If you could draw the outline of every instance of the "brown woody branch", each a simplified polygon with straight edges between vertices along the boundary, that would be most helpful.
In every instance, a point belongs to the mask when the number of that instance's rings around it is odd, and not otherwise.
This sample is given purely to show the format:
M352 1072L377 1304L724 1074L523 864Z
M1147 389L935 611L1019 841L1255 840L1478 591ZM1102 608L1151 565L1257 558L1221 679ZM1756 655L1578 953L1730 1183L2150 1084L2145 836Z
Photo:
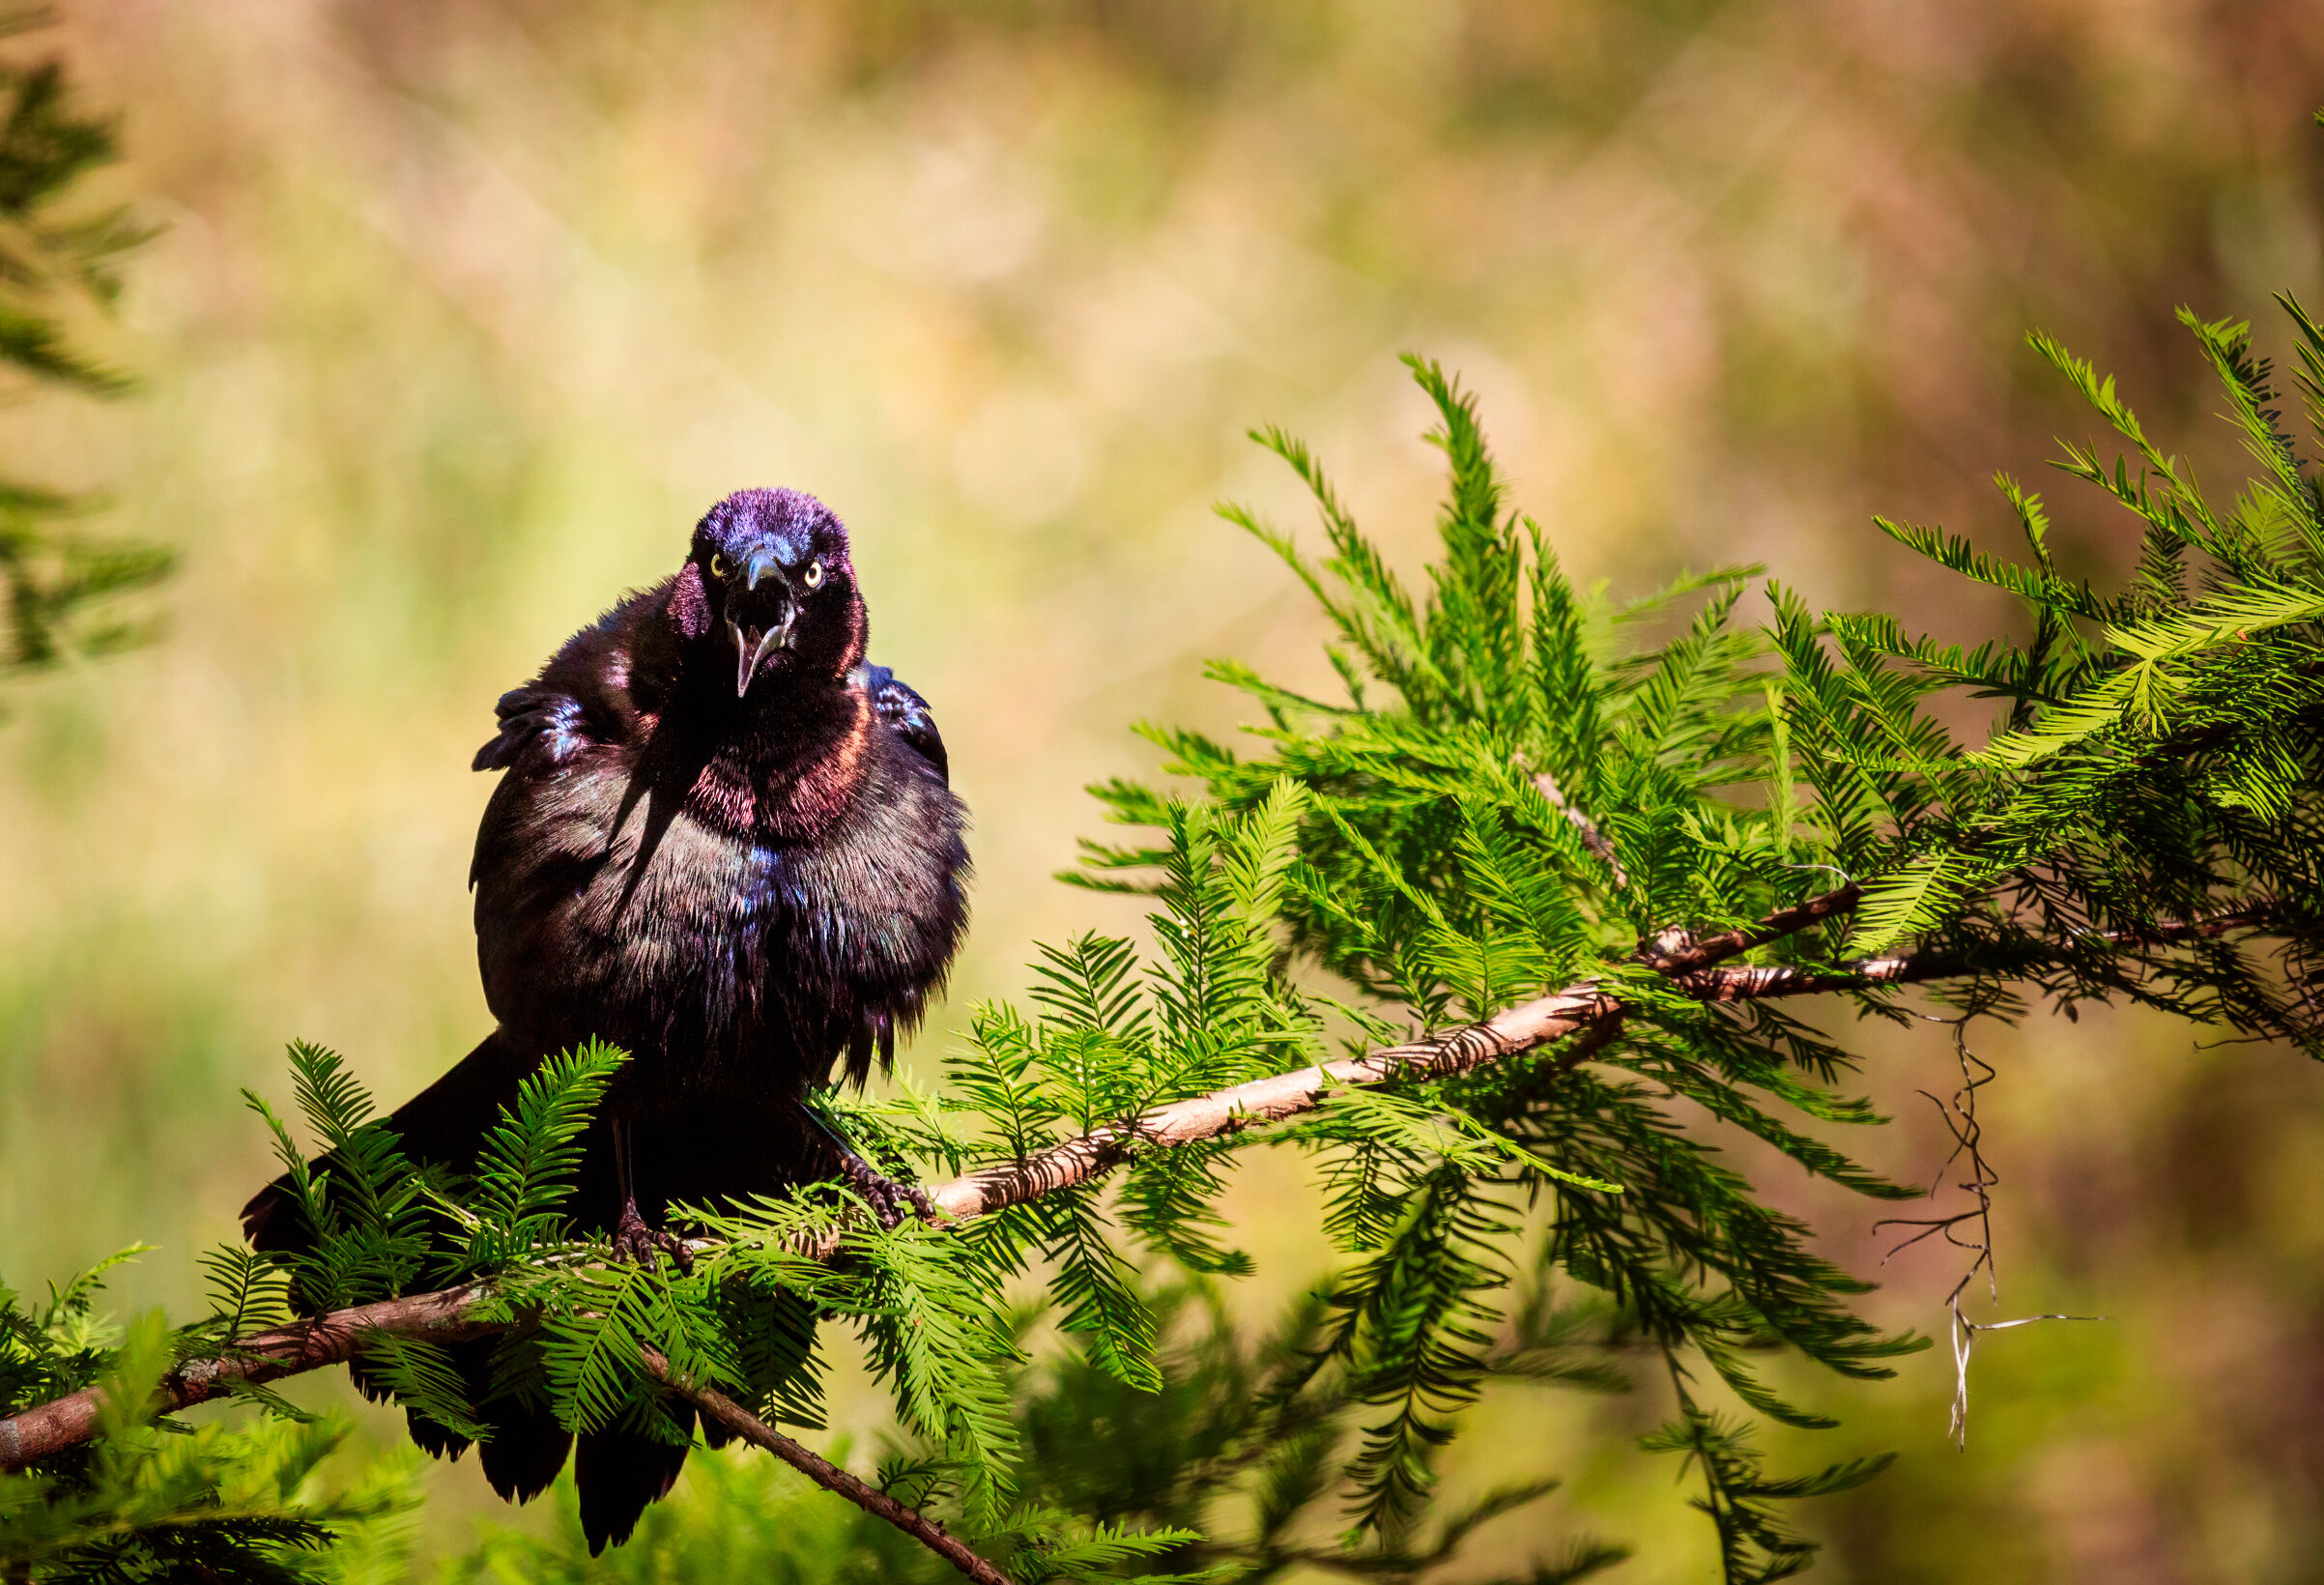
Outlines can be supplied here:
M1843 970L1816 972L1781 965L1697 970L1671 974L1672 983L1706 1002L1722 1003L1776 996L1855 990L1979 974L2020 973L2038 966L2071 961L2071 947L2047 945L2030 953L2020 949L2006 957L1976 958L1937 953L1900 955L1858 961ZM2201 939L2214 939L2238 930L2264 928L2278 920L2273 910L2252 909L2192 920L2165 920L2143 930L2088 931L2082 938L2118 948L2166 947ZM1825 900L1815 899L1800 906L1804 910Z
M1139 1151L1189 1143L1312 1110L1335 1088L1463 1072L1538 1047L1620 1015L1623 1004L1591 981L1446 1035L1283 1074L1156 1109L1130 1125L1099 1130L1028 1158L972 1171L929 1191L936 1206L958 1220L980 1216L1096 1178ZM501 1324L469 1318L486 1295L481 1283L359 1307L238 1340L229 1354L190 1363L165 1375L155 1395L155 1412L174 1412L224 1395L238 1382L259 1384L351 1360L369 1335L416 1336L447 1342L499 1330ZM88 1440L100 1417L101 1390L92 1387L0 1422L0 1469L16 1470Z
M1603 983L1591 979L1447 1034L1271 1077L1154 1109L1132 1123L1098 1130L1025 1159L979 1168L929 1191L935 1205L957 1220L973 1218L1092 1180L1141 1152L1214 1138L1315 1110L1336 1089L1462 1073L1580 1034L1560 1064L1578 1063L1605 1044L1599 1034L1627 1014L1627 1004ZM163 1378L153 1407L163 1414L215 1398L241 1382L257 1384L349 1360L369 1333L414 1336L447 1341L489 1333L500 1325L471 1318L486 1289L472 1285L360 1307L238 1340L228 1354L181 1367ZM1751 926L1698 939L1667 934L1653 962L1675 988L1705 1003L1725 1004L2023 969L2031 964L2000 965L1946 955L1903 955L1860 962L1842 971L1815 972L1781 965L1716 968L1717 962L1853 908L1861 892L1851 885L1768 915ZM85 1441L97 1426L100 1398L94 1387L0 1422L0 1470L16 1470ZM2160 925L2142 933L2092 933L2117 946L2164 946L2268 924L2266 913L2247 912Z
M930 1192L938 1208L960 1219L983 1215L1090 1180L1140 1152L1216 1138L1314 1110L1334 1090L1395 1080L1459 1074L1551 1043L1621 1013L1622 1003L1591 980L1448 1034L1270 1077L1154 1109L1131 1123L1100 1129L1019 1162L1002 1163L965 1174Z
M239 1385L254 1385L350 1361L371 1337L389 1334L449 1343L503 1330L501 1323L474 1319L473 1312L487 1293L483 1284L469 1285L378 1302L236 1340L220 1357L185 1363L163 1376L155 1394L155 1412L169 1413L231 1394ZM0 1471L14 1471L83 1442L95 1432L102 1407L100 1390L90 1388L0 1421Z
M1752 924L1707 937L1699 937L1684 929L1667 931L1641 945L1636 959L1667 972L1678 973L1707 966L1744 953L1834 917L1852 912L1862 900L1862 886L1852 882L1766 915Z

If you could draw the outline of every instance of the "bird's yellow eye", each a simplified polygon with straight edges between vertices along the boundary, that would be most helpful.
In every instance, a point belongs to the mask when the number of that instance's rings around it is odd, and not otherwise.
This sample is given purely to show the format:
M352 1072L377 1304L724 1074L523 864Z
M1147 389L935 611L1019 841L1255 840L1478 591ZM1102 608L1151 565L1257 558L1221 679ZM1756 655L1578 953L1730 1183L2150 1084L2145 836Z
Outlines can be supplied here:
M727 575L728 565L723 556L714 552L709 562L709 570L713 576L722 579Z
M802 579L809 590L818 588L823 579L823 566L819 560L809 562Z

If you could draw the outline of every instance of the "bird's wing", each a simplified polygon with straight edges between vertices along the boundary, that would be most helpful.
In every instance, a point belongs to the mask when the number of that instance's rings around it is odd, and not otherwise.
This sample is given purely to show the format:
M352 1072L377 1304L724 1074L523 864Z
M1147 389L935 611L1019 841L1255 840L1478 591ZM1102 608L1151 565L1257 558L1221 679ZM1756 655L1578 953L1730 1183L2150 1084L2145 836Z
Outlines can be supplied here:
M591 745L634 745L649 725L642 712L652 709L669 681L668 637L662 622L672 579L652 589L630 595L565 642L533 680L502 695L497 703L498 732L476 754L472 766L478 771L529 764L537 769L560 767Z
M510 767L535 749L552 764L563 764L587 741L582 703L573 696L556 688L534 685L505 692L497 703L498 732L476 752L472 767L478 771Z
M948 756L929 702L883 666L866 667L867 687L880 720L934 768L940 780L949 785Z

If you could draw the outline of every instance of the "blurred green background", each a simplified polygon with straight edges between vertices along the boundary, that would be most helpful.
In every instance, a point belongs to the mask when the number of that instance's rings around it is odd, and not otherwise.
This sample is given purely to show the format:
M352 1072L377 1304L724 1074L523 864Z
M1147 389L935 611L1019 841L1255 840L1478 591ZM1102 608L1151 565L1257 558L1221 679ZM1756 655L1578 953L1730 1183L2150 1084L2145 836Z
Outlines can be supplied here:
M2324 299L2324 14L2302 0L1110 0L1106 3L109 0L9 47L64 54L90 102L117 111L129 159L96 184L163 225L94 344L144 380L127 404L51 396L0 411L0 460L43 482L109 496L103 526L181 552L158 645L10 691L0 737L0 1269L22 1284L140 1237L164 1246L119 1284L124 1304L195 1305L194 1262L267 1167L238 1087L279 1093L286 1038L336 1045L389 1101L415 1089L483 1032L464 879L487 782L465 769L496 698L618 592L671 569L700 510L738 485L787 482L823 495L854 531L879 656L935 702L976 825L976 927L950 1001L909 1061L923 1071L970 998L1017 992L1030 940L1132 915L1047 879L1096 822L1082 782L1151 767L1132 719L1233 727L1237 703L1197 676L1213 653L1320 685L1319 625L1280 566L1206 510L1224 496L1304 523L1290 481L1241 436L1277 421L1314 442L1367 527L1413 564L1425 550L1437 477L1397 350L1439 357L1478 389L1499 455L1573 570L1634 591L1680 566L1758 560L1823 604L1882 605L1953 639L2004 622L1868 529L1873 510L1999 537L1992 470L2040 477L2051 434L2091 432L2020 343L2038 325L2116 373L2151 429L2222 487L2243 467L2172 306L2263 319L2275 288ZM1829 1580L2275 1581L2324 1578L2324 1072L2268 1047L2199 1048L2184 1026L2093 1017L1980 1034L1988 1147L2000 1171L2001 1309L2107 1316L2004 1334L1980 1345L1966 1454L1945 1438L1950 1361L1929 1353L1887 1387L1814 1387L1846 1430L1770 1438L1789 1463L1901 1448L1887 1479L1810 1512ZM1452 1463L1455 1486L1547 1468L1573 1481L1560 1500L1487 1534L1484 1555L1524 1555L1537 1526L1586 1528L1641 1549L1618 1579L1702 1579L1710 1558L1670 1463L1625 1451L1660 1406L1637 1401L1495 1398ZM1935 1174L1945 1140L1916 1090L1951 1088L1950 1040L1868 1029L1868 1085L1901 1120L1858 1148L1902 1177ZM1874 1209L1781 1182L1842 1260L1885 1282L1877 1317L1936 1331L1962 1257L1927 1248L1881 1270ZM1305 1227L1266 1169L1248 1196L1258 1313L1311 1272ZM2129 519L2058 500L2068 564L2101 578L2128 563ZM469 1465L432 1471L431 1543L457 1547L491 1502ZM838 1418L862 1432L878 1407L858 1391Z

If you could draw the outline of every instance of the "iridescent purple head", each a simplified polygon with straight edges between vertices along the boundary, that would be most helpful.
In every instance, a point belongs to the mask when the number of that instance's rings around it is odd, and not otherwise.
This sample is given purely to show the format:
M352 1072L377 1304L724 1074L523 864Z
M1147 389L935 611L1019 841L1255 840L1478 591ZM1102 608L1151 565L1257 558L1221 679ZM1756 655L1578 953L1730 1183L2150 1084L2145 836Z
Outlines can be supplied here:
M752 489L737 492L713 506L698 525L673 605L673 615L690 637L708 640L723 635L733 647L737 698L747 696L756 679L785 672L824 678L841 677L861 662L869 626L851 565L846 533L838 516L812 495L789 489Z

